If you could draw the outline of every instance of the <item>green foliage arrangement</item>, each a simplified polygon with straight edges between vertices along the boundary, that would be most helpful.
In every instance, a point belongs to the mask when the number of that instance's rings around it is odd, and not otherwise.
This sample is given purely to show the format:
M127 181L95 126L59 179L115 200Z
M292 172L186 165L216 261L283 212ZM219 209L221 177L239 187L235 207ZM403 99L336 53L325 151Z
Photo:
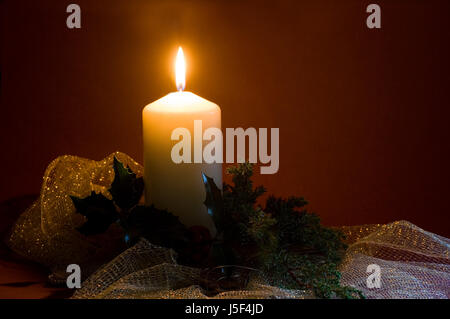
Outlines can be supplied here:
M112 196L111 200L100 194L93 193L84 199L72 197L77 212L84 215L87 220L78 230L85 235L104 233L113 222L119 223L125 231L125 240L132 246L141 236L155 244L171 248L178 252L180 263L210 268L220 265L236 265L260 269L273 284L280 287L294 289L311 289L317 298L364 298L361 292L351 287L340 286L340 274L337 267L346 248L341 232L322 226L317 215L306 211L307 201L301 197L280 198L272 196L268 197L263 208L258 203L258 198L267 191L261 186L254 187L251 178L253 174L252 164L246 163L231 167L227 171L232 177L233 185L224 184L222 192L210 177L203 175L206 192L205 204L211 213L217 229L217 236L213 239L206 228L200 226L186 227L171 213L152 206L138 205L144 188L143 179L138 177L128 168L115 158L114 163L115 178L109 191Z
M362 294L357 290L351 287L341 287L340 282L340 274L337 267L347 246L342 242L343 234L337 230L327 228L321 225L319 216L306 210L307 201L301 197L278 198L273 196L269 196L263 208L257 204L257 199L267 191L261 186L254 187L251 178L253 174L252 164L246 163L228 169L228 173L232 175L233 185L224 185L222 201L220 199L221 193L210 178L206 179L207 199L205 203L213 212L213 217L219 232L218 236L219 242L215 244L222 251L217 255L222 256L224 265L228 262L260 269L265 273L272 284L285 288L296 289L311 289L317 297L326 298L363 298Z

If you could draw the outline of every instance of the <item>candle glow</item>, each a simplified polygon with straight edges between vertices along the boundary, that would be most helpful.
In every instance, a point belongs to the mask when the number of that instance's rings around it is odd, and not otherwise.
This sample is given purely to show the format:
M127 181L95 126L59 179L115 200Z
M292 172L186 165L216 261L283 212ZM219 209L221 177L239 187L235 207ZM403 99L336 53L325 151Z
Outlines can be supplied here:
M178 91L182 91L185 89L186 77L186 64L184 55L183 51L181 47L179 47L175 63L175 64L176 86Z

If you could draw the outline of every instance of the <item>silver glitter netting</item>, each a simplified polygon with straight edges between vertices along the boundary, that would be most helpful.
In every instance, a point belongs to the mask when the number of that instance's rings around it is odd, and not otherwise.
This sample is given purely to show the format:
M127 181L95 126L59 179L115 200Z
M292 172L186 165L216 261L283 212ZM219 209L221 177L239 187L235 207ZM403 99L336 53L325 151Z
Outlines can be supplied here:
M73 156L62 156L53 161L45 172L40 198L22 214L12 230L7 243L15 252L49 267L54 272L49 278L54 281L64 280L66 265L75 263L81 265L83 275L92 274L82 283L82 288L76 291L73 298L209 298L198 284L201 274L199 269L178 265L175 260L175 254L172 250L155 246L144 239L125 251L120 228L112 226L106 233L99 236L86 237L79 234L76 228L84 222L84 218L76 213L69 195L85 197L92 191L99 192L109 197L108 189L114 177L112 163L115 155L141 177L143 171L142 166L123 153L117 152L100 161L94 161ZM450 240L424 230L406 221L398 221L385 225L369 225L345 227L340 228L347 236L349 247L340 268L342 275L341 284L358 288L369 298L450 298L450 263L449 254ZM245 289L220 293L212 298L311 298L312 294L308 291L282 289L268 285L258 273L253 273ZM378 265L381 270L381 288L367 288L367 267L372 264Z

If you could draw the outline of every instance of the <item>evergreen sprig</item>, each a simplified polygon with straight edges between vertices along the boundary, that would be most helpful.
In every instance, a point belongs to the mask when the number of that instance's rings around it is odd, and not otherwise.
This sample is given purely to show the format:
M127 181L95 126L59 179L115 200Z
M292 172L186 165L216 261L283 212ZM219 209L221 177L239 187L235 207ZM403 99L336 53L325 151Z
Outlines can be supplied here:
M347 246L342 242L343 236L341 232L321 225L319 216L313 213L309 213L304 207L309 203L302 197L294 197L284 198L269 196L266 201L264 208L258 204L258 198L266 192L265 188L261 186L254 187L251 178L253 174L253 166L249 162L228 168L227 172L232 175L233 185L224 184L222 204L209 207L214 214L220 215L220 219L223 223L220 228L219 238L221 238L222 264L232 263L257 268L262 270L271 283L281 287L295 289L311 289L317 297L326 298L362 298L363 296L359 291L351 287L344 287L339 284L341 276L337 267ZM215 207L224 207L219 210Z

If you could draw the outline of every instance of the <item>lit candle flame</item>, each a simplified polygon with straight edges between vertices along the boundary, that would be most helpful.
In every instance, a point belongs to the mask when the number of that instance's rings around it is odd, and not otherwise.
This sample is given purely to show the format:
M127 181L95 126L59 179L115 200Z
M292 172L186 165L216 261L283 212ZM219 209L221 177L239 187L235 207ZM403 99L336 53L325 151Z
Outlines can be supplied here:
M181 47L179 47L177 55L175 64L175 68L176 82L177 90L181 92L185 89L185 85L186 65L184 56L183 51Z

